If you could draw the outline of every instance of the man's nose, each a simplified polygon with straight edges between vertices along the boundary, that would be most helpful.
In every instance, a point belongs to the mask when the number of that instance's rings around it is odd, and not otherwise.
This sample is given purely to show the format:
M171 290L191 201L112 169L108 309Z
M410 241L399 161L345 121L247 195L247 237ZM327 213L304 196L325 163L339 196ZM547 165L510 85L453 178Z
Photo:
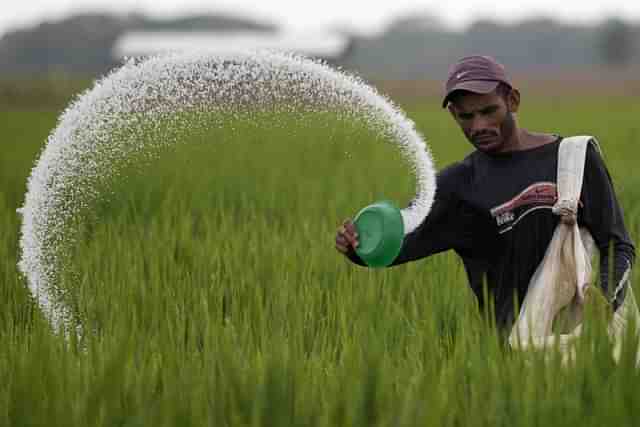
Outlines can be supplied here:
M481 116L477 114L472 120L470 124L470 131L472 135L474 135L479 132L483 131L487 129L487 123L485 119Z

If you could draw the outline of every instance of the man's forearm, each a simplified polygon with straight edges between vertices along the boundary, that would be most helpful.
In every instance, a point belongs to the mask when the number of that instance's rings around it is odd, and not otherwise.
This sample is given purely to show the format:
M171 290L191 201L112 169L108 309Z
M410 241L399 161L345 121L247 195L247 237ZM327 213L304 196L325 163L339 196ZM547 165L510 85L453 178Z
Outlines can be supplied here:
M612 245L610 249L602 248L600 256L600 280L602 289L607 298L610 302L614 311L618 309L624 301L629 286L631 282L631 269L633 265L635 257L635 251L633 246L623 242Z

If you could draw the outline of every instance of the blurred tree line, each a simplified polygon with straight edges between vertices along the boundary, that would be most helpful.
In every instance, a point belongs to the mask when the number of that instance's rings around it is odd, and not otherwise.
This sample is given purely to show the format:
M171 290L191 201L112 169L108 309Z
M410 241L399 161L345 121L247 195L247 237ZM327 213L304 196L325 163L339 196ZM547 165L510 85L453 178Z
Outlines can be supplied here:
M599 47L602 58L605 63L616 66L623 66L633 62L637 59L638 51L638 36L640 33L637 27L635 28L621 19L615 18L611 18L604 23L601 27L599 42Z
M451 31L431 16L413 16L398 20L391 24L384 33L369 39L356 39L347 66L366 71L366 74L377 78L422 79L438 79L444 76L450 64L462 56L474 54L488 54L497 58L514 71L532 73L595 67L614 68L640 64L640 24L629 23L617 18L608 19L597 25L571 25L548 18L534 18L511 24L494 22L489 20L479 20L462 32Z
M276 31L276 27L270 24L259 23L246 19L224 16L196 16L168 19L153 19L137 14L123 16L100 14L84 14L75 16L56 22L45 22L35 27L7 33L0 40L0 74L5 75L31 76L52 73L69 73L90 75L101 74L118 64L112 53L112 49L118 38L127 32L134 31L247 31L270 32Z
M476 22L463 32L450 30L430 15L413 15L393 21L382 33L372 37L353 36L348 54L340 65L373 79L439 79L445 74L449 64L464 55L481 53L495 56L512 70L533 72L584 67L625 67L640 63L640 25L612 17L595 26L565 24L549 18L535 18L511 24L482 20ZM246 19L222 16L196 16L162 20L148 18L140 15L117 16L100 14L87 14L74 16L57 22L47 22L35 27L6 34L0 39L0 76L32 76L53 74L72 74L92 78L118 65L112 54L112 49L118 37L129 31L255 31L269 32L278 31L275 26Z

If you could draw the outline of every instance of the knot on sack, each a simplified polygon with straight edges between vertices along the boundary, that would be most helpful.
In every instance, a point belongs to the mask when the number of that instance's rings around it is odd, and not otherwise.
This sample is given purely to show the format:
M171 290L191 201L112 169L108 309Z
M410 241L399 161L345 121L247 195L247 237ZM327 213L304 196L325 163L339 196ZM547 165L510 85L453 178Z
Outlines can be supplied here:
M553 213L560 216L563 223L569 225L574 225L577 220L577 210L578 204L577 200L571 199L562 199L557 201L557 202L552 208Z

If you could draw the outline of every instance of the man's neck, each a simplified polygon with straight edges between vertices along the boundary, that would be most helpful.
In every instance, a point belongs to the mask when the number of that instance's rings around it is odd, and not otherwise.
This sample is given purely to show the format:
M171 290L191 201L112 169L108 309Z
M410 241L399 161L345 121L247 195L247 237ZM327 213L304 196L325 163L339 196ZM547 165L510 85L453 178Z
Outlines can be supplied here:
M510 138L505 145L503 152L514 151L521 151L534 148L554 142L557 138L557 136L550 134L538 133L530 132L524 129L516 128Z

